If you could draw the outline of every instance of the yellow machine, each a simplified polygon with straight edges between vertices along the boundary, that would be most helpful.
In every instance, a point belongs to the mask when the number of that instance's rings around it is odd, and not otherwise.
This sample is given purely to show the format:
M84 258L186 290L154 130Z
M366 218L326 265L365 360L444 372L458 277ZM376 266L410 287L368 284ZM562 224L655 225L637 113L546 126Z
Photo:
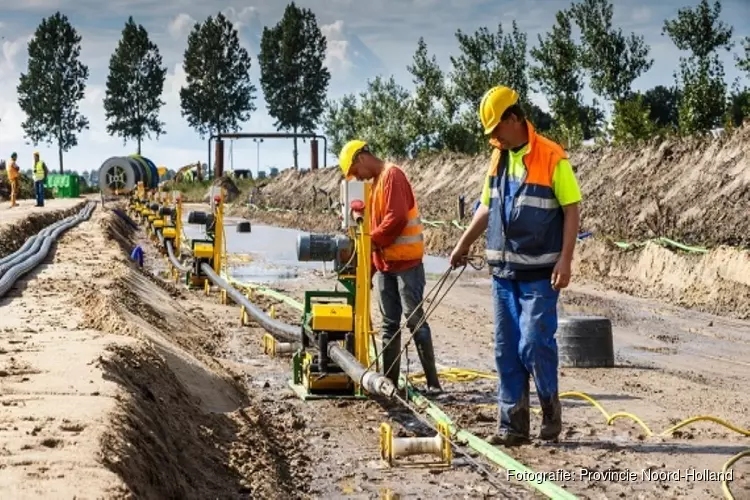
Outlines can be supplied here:
M342 197L345 202L352 198L352 206L344 202L344 225L349 234L336 236L316 234L300 235L297 244L298 260L326 262L333 261L339 280L344 286L343 291L306 291L304 301L302 345L293 357L293 378L289 384L302 399L328 397L364 397L364 392L358 381L351 378L337 363L333 356L342 358L340 349L330 347L336 344L347 351L362 366L370 365L369 342L373 334L370 319L371 269L371 246L369 220L369 209L370 183L345 182L342 186ZM361 219L352 220L352 207L365 215Z
M201 270L201 264L208 262L217 274L221 274L222 258L224 247L223 205L224 201L224 193L222 188L218 188L212 200L212 213L200 212L189 212L188 217L188 223L205 225L206 239L191 239L192 258L192 270L186 273L186 285L190 288L207 286L208 280Z

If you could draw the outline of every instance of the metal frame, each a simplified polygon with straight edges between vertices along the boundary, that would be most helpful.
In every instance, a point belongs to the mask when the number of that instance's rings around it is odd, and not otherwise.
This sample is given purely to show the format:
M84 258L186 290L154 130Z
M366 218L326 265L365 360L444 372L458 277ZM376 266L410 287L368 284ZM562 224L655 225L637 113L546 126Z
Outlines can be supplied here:
M219 139L223 140L226 139L234 140L241 139L251 139L255 138L266 139L287 139L291 138L306 139L323 139L323 167L327 169L327 139L324 135L308 133L222 133L220 134L212 134L209 138L207 147L208 149L208 179L212 179L212 141Z

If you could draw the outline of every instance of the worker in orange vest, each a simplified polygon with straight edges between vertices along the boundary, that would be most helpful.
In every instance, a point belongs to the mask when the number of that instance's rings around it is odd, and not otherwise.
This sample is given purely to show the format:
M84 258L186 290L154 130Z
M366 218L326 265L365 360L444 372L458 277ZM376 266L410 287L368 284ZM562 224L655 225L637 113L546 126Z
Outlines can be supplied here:
M20 168L17 164L17 152L12 152L7 168L7 172L10 188L10 208L14 207L18 205L16 201L20 190Z
M370 232L373 249L373 264L378 273L374 276L380 298L384 347L383 352L384 374L391 379L397 388L400 371L401 331L401 314L407 318L407 326L413 335L422 367L425 374L428 394L437 394L442 392L436 368L430 325L424 320L423 299L426 280L423 262L424 252L423 229L416 200L408 178L398 166L382 161L373 154L365 141L352 140L343 147L339 157L340 168L347 179L372 180L373 186L370 204Z

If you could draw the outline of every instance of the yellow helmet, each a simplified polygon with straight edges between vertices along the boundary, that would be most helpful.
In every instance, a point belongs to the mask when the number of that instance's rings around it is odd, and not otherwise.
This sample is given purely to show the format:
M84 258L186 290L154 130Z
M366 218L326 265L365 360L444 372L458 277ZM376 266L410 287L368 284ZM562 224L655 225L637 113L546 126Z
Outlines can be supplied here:
M362 149L367 147L367 142L360 140L352 140L345 144L340 153L339 158L339 165L344 175L347 179L351 179L348 173L355 157Z
M511 106L518 102L518 94L513 90L504 86L496 86L486 92L482 99L479 109L479 115L485 134L490 134L495 127L499 124L502 114Z

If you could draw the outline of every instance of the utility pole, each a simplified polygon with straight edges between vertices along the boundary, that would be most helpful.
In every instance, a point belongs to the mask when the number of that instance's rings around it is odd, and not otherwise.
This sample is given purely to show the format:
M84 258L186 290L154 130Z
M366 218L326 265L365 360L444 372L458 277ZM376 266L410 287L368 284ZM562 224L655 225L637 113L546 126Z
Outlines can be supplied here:
M260 142L261 144L264 140L263 138L257 139L259 138L253 138L253 142L257 143L256 144L256 174L255 179L257 179L259 174L260 167L259 154Z

